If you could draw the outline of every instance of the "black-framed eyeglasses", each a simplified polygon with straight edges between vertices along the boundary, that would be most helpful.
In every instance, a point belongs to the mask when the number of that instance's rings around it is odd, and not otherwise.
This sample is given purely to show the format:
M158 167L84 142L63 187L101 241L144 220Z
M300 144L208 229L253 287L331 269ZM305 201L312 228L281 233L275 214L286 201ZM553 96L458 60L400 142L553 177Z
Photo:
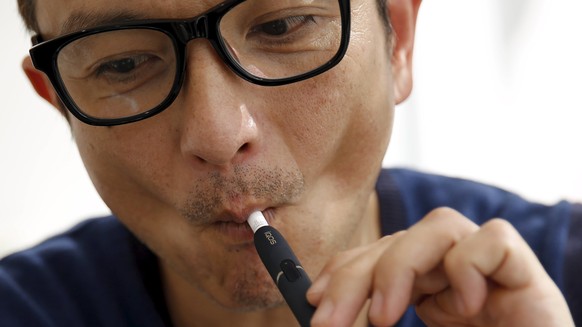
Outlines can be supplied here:
M93 125L110 126L138 121L152 116L166 109L174 100L181 90L184 78L187 58L187 42L197 38L206 38L227 66L240 77L257 85L272 86L288 84L311 78L328 70L339 63L347 50L350 30L350 15L349 0L228 0L189 20L144 20L87 29L43 42L40 36L33 37L33 46L30 52L35 67L47 75L63 103L74 116L86 123Z

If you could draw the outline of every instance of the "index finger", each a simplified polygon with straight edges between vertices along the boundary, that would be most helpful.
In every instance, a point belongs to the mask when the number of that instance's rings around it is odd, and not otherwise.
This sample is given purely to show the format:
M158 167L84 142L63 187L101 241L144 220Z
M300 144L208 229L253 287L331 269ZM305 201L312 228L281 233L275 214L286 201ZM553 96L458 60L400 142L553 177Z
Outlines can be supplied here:
M455 210L448 208L440 208L432 211L421 221L409 229L406 235L397 239L381 257L374 271L372 301L369 316L371 322L377 325L390 325L395 323L405 311L410 302L415 280L420 276L424 275L437 268L443 260L447 252L458 242L479 229L477 225Z

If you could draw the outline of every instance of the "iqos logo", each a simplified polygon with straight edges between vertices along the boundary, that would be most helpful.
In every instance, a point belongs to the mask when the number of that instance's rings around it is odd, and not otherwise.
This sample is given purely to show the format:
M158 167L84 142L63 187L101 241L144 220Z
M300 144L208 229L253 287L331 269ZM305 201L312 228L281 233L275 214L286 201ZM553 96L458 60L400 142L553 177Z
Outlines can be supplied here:
M277 243L275 238L272 234L271 231L268 231L264 233L265 236L271 245L273 245Z

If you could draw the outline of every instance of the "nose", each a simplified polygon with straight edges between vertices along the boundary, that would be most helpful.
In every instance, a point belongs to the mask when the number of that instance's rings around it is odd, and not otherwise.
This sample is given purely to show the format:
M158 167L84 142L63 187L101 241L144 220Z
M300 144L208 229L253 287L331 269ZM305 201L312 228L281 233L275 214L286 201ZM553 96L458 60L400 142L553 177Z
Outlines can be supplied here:
M219 166L224 166L242 160L250 152L258 138L257 124L245 99L249 99L248 89L250 84L236 76L221 60L214 50L206 40L193 40L188 46L188 62L185 74L185 80L179 98L181 117L180 147L183 155L203 163Z

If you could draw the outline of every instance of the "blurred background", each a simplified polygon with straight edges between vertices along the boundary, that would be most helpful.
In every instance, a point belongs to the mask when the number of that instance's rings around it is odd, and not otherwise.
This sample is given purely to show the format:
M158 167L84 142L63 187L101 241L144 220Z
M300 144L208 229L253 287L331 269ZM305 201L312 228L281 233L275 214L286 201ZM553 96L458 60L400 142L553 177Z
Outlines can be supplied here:
M518 193L530 200L551 203L564 199L582 202L582 41L582 0L431 0L423 2L419 19L415 52L415 86L411 98L397 108L395 133L385 161L385 166L402 166L489 183ZM0 27L3 44L0 54L0 93L3 104L0 110L0 257L34 244L86 218L105 214L109 211L99 198L85 172L67 125L60 115L33 92L19 66L30 45L29 36L18 16L15 0L0 2Z

